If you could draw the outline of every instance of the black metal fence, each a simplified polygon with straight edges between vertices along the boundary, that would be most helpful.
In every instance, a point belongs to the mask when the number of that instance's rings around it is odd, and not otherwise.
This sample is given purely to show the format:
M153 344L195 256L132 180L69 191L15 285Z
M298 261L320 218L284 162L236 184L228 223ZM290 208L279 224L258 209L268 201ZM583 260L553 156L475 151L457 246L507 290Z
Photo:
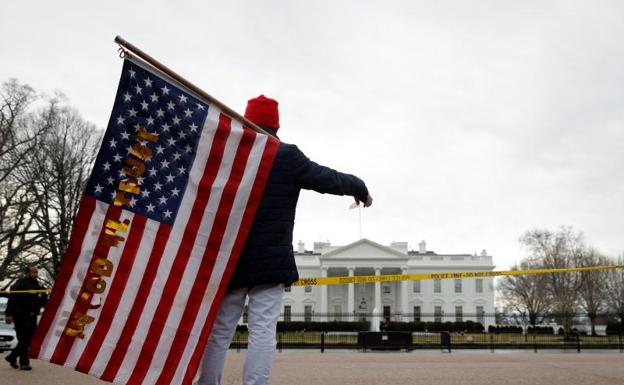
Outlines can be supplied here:
M571 314L565 315L545 314L538 317L539 324L534 327L530 325L530 319L523 314L409 314L332 314L301 315L290 315L289 321L280 320L277 329L277 347L280 351L284 349L314 349L322 351L326 349L402 349L406 350L429 349L441 349L447 351L454 349L530 349L536 351L548 349L556 349L579 352L590 349L613 349L623 352L623 324L616 316L605 314L593 318L594 328L586 314ZM247 349L247 326L242 324L236 332L231 345L231 349ZM370 327L379 321L380 328ZM370 329L382 331L370 333Z

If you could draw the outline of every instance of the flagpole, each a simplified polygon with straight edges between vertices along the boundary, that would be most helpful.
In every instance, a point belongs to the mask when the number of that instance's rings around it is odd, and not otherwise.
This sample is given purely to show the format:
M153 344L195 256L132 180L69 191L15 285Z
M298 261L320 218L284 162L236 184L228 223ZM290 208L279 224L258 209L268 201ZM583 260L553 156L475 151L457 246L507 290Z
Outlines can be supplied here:
M248 127L259 133L271 136L273 136L265 130L258 126L218 100L202 90L154 58L118 35L113 40L123 48L135 55L156 68L178 82L215 105L225 113L228 115L241 121Z

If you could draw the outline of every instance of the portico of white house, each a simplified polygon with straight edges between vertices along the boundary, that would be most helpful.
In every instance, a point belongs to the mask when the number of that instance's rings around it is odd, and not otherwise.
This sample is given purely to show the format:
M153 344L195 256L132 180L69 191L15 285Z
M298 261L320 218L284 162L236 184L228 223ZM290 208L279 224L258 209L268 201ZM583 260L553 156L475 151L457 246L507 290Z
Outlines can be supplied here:
M326 286L311 286L286 288L282 320L314 320L319 321L368 319L373 313L391 317L396 321L441 321L446 314L453 315L450 321L463 320L476 320L487 326L490 322L484 319L485 313L494 313L494 296L491 278L478 279L383 282ZM426 250L425 241L419 243L419 251L408 251L407 242L394 242L388 247L365 238L345 246L332 246L328 243L316 242L312 251L307 251L301 243L295 255L300 277L357 276L467 271L493 271L492 258L483 251L481 255L459 254L439 254Z

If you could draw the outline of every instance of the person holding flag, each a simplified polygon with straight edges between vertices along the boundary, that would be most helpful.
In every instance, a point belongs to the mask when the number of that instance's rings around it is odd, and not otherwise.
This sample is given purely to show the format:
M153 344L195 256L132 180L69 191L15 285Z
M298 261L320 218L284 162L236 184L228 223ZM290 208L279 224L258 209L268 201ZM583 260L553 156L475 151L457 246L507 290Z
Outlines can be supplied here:
M246 241L230 281L227 292L220 307L204 352L199 375L196 385L220 385L226 354L248 297L248 321L249 331L247 356L244 364L243 381L244 385L259 385L268 384L276 345L276 324L280 313L284 288L299 279L292 246L295 212L300 190L307 189L323 193L352 196L358 205L361 201L366 208L372 204L372 199L364 182L355 176L339 172L311 161L296 145L281 142L270 172L266 186ZM280 127L278 105L276 100L261 95L248 101L244 116L276 137Z

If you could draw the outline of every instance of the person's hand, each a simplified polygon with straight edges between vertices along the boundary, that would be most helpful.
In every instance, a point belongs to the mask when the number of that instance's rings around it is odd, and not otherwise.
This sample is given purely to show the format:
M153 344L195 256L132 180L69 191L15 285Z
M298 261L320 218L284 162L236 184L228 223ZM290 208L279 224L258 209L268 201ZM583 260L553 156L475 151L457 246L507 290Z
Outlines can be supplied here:
M364 207L368 207L372 205L373 199L370 195L371 194L368 194L365 202L362 202ZM356 198L354 198L356 203L356 206L360 204L360 200L359 200Z
M5 316L5 321L7 324L11 324L13 321L13 320L12 316Z

